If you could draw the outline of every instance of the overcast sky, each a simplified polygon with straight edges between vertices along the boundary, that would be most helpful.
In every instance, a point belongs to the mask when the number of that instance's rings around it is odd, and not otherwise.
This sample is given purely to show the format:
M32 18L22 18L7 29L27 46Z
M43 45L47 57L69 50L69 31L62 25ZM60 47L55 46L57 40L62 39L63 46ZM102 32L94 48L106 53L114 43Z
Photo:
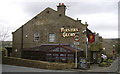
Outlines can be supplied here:
M78 19L83 21L81 22L83 23L87 22L89 25L88 29L89 28L92 32L100 33L98 34L104 38L117 38L118 36L118 1L120 0L79 0L44 0L45 1L37 0L0 0L0 32L4 33L4 32L8 31L10 35L10 37L6 40L12 40L12 36L11 32L13 32L17 29L22 25L39 13L45 9L45 8L49 7L55 10L57 9L56 6L60 3L65 3L66 7L67 5L66 15L71 17L76 20L76 18L80 18Z

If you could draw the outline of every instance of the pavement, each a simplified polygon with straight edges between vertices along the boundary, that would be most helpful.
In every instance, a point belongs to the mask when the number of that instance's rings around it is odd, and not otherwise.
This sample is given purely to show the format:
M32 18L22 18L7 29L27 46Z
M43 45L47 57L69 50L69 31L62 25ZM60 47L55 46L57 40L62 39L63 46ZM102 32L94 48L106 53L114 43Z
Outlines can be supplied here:
M114 63L110 63L112 64L108 67L101 67L97 65L99 64L95 64L92 66L91 67L89 70L86 71L93 72L117 72L118 66L118 59L117 59L112 62Z
M90 69L87 69L87 70L81 70L81 69L72 69L72 71L78 71L78 72L116 72L116 73L118 72L118 73L120 73L120 68L118 68L118 66L120 67L120 62L119 65L118 65L118 62L120 61L120 57L119 57L113 61L113 63L111 63L111 65L109 67L100 67L100 66L98 66L98 64L93 64L90 66ZM119 69L119 70L118 70Z

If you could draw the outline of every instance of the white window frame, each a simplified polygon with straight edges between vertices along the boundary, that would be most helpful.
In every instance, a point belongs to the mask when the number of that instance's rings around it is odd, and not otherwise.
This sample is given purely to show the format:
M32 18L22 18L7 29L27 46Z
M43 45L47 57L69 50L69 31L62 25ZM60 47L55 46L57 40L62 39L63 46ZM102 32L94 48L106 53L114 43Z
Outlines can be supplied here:
M40 35L37 31L35 34L34 32L34 41L39 41L40 39Z
M54 33L49 33L48 40L50 42L55 42L55 37L56 37Z

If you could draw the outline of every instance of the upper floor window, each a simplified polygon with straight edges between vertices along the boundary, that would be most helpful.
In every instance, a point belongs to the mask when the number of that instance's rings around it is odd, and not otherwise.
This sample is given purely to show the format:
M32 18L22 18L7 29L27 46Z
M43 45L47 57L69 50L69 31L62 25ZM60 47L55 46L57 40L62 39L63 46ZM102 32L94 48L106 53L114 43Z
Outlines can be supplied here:
M39 33L34 33L34 41L39 41L40 36Z
M49 42L55 42L55 35L56 34L53 33L49 34Z

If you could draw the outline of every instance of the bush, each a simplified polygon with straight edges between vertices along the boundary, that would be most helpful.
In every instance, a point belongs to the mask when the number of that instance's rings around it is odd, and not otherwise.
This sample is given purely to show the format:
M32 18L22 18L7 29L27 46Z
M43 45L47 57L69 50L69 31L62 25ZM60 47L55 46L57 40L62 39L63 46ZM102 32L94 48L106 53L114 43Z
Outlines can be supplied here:
M111 65L112 64L105 62L103 62L98 65L102 67L107 67Z
M105 62L110 63L112 63L114 61L110 59L106 59L108 60Z

